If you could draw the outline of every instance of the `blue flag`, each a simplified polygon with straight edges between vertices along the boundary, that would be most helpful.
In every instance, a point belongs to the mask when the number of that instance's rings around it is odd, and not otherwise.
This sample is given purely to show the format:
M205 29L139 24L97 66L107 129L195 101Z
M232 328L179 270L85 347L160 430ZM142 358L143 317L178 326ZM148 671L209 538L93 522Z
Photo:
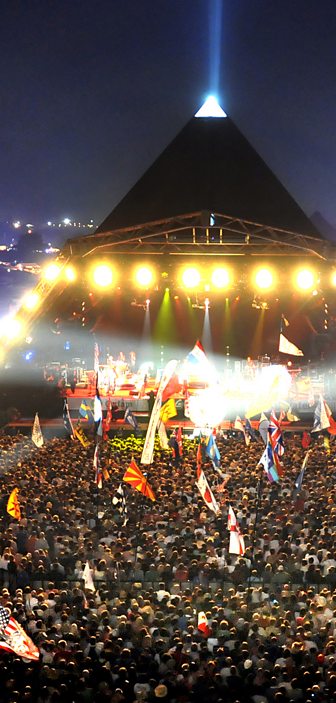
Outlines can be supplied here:
M266 474L270 482L279 482L279 477L273 455L272 445L268 442L262 455L260 459L259 463L263 465Z
M205 454L210 458L214 465L214 466L219 467L220 465L220 454L213 434L212 433L209 437L205 447Z
M87 420L92 419L93 415L92 410L90 406L85 399L81 403L79 410L79 416L84 419Z

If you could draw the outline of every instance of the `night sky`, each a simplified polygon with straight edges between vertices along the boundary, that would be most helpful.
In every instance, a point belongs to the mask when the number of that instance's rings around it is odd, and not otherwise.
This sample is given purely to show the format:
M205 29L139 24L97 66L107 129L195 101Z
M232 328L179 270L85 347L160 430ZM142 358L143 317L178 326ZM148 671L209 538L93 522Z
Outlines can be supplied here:
M209 92L217 92L222 106L308 214L318 210L332 223L336 223L336 111L335 88L336 62L336 1L332 0L225 0L214 0L2 0L0 33L1 43L1 111L0 221L20 217L34 222L63 217L103 219L200 106Z

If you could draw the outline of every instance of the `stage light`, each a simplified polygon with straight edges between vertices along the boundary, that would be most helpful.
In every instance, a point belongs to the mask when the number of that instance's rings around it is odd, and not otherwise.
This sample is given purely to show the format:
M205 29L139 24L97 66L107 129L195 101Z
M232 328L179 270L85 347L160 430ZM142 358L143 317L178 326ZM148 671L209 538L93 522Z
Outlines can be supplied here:
M307 269L303 269L298 271L296 275L296 284L299 289L304 290L309 290L313 288L315 284L315 275L311 270Z
M331 285L334 287L336 287L336 271L333 271L331 275Z
M43 272L43 276L48 282L52 282L56 280L60 274L61 268L57 263L53 262L46 266L46 267Z
M67 266L65 270L65 276L68 282L73 282L76 280L77 276L77 274L75 270L72 266Z
M22 330L22 322L17 318L5 318L1 320L0 327L0 332L1 336L6 337L10 341L16 339L20 334Z
M274 278L271 270L266 268L260 268L255 272L254 281L257 287L264 290L271 288L274 282Z
M201 276L198 270L194 268L185 268L182 274L182 281L185 287L188 289L196 288L199 285L201 280Z
M112 270L110 266L106 264L101 264L96 266L93 272L93 279L95 284L99 287L105 288L111 285L113 280L113 274Z
M141 266L135 270L135 279L137 284L141 287L148 288L153 282L154 278L154 274L152 269L146 266Z
M230 283L230 273L228 269L224 268L218 268L213 271L211 279L212 283L216 288L220 289L224 289L228 287Z
M23 306L28 310L34 310L38 305L40 301L40 297L37 292L31 292L24 297L23 302Z

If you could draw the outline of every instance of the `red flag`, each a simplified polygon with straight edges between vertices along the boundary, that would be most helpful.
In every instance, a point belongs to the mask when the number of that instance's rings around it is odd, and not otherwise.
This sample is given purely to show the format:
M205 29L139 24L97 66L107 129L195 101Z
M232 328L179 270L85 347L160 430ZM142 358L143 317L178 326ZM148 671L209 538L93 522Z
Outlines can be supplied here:
M123 477L123 480L128 483L134 488L140 492L146 497L150 498L150 500L155 501L156 499L154 494L151 488L148 483L147 479L142 473L134 460L132 460L130 464Z
M200 611L198 614L198 630L202 632L203 633L205 637L209 637L212 633L211 629L208 624L208 620L204 611Z
M301 443L303 448L306 449L308 449L311 443L311 436L309 432L305 431L304 431L302 435L302 439Z
M106 417L103 421L103 440L107 440L108 436L108 432L110 429L112 421L112 406L111 399L109 396L107 404L107 410Z
M173 374L172 376L165 387L162 394L162 405L171 397L176 394L180 393L182 389L182 384L180 383L176 374Z

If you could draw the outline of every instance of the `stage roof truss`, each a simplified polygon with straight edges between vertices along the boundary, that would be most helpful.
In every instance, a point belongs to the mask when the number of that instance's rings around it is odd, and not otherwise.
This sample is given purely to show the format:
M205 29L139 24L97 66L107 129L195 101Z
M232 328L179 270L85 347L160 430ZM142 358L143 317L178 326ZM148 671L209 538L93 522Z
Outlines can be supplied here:
M298 256L300 252L304 255L326 261L336 258L336 248L329 242L315 237L277 228L216 213L199 212L103 233L99 233L66 241L64 252L67 256L85 258L90 256L117 255L178 255L193 256L201 255L242 256L247 255L275 257L282 256Z

